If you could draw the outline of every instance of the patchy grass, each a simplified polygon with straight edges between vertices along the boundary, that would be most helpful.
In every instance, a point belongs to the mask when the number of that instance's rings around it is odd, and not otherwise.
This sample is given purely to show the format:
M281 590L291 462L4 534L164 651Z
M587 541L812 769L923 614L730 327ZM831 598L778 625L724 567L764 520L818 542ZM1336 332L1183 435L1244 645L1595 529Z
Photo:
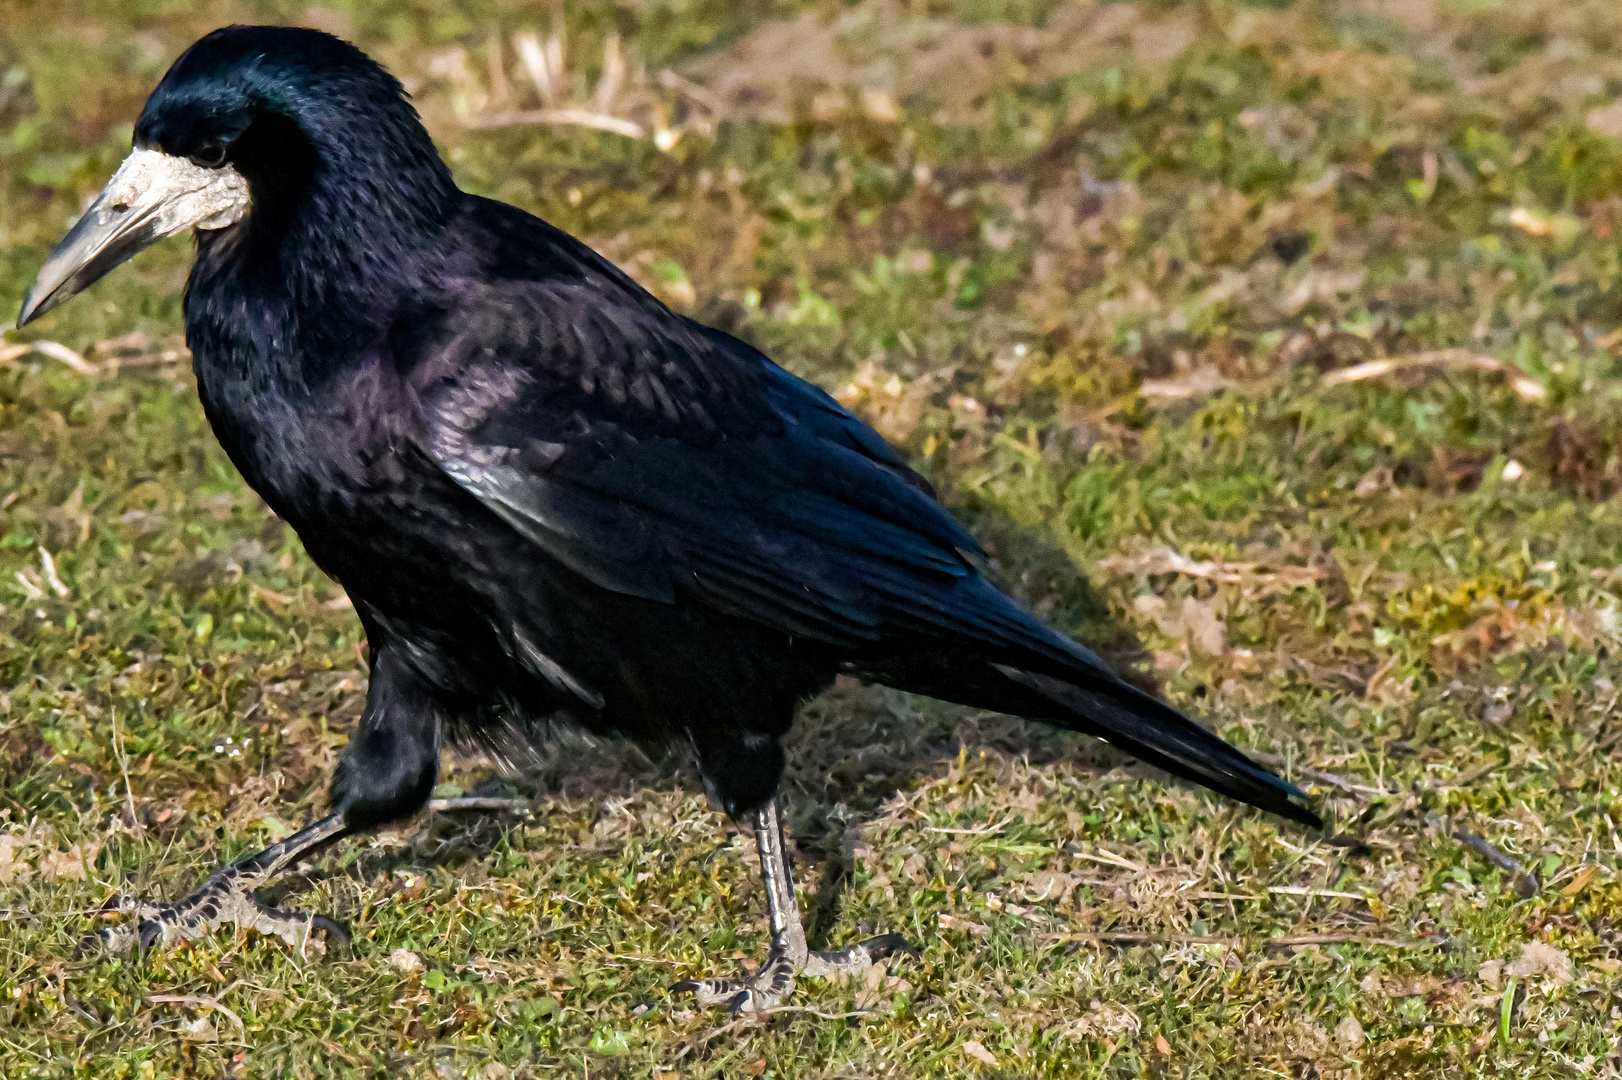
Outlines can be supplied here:
M1014 721L846 684L805 711L787 787L815 941L899 929L923 949L856 987L805 982L801 1005L763 1027L691 1011L662 988L762 955L766 926L749 843L706 805L682 763L567 742L524 776L500 781L474 759L447 763L447 788L533 794L528 818L445 816L342 846L282 884L275 895L351 922L355 951L319 957L228 933L158 957L75 959L73 946L115 891L183 892L220 861L257 848L310 816L365 691L360 629L341 597L235 474L208 434L176 334L188 250L164 245L10 341L54 340L99 366L88 376L41 352L0 356L0 1076L35 1076L1213 1076L1616 1075L1622 902L1616 651L1622 631L1622 141L1622 10L1608 0L1087 4L1037 0L570 4L564 18L517 3L144 5L0 5L0 306L14 311L45 252L122 155L143 96L183 45L225 18L313 22L356 38L406 78L465 186L530 207L593 242L678 307L745 335L857 408L935 477L1029 602L1317 792L1336 824L1328 841L1150 775L1103 749ZM644 136L503 122L544 105L512 36L560 32L566 62L549 104L606 104ZM1517 859L1537 885L1485 859L1483 849Z

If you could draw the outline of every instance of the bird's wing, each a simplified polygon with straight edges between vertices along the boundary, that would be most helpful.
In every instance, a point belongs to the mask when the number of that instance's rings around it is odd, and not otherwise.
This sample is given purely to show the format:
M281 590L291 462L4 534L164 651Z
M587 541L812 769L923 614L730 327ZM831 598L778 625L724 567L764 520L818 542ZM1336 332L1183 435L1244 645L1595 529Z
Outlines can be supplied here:
M833 644L875 640L901 596L925 619L966 619L924 596L976 573L964 556L979 546L883 440L822 391L796 378L744 343L587 279L507 282L465 298L439 320L431 356L415 368L429 454L448 475L550 555L602 587L664 602L684 593L736 614Z

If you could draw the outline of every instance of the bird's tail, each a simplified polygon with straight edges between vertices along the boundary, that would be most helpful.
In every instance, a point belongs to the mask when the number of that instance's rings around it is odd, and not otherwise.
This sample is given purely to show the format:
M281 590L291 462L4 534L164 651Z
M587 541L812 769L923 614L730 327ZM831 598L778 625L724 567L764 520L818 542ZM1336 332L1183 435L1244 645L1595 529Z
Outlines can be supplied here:
M863 674L898 688L974 707L1025 716L1099 738L1148 763L1227 796L1312 827L1321 827L1320 818L1294 800L1306 800L1303 792L1163 702L1116 677L1093 653L1045 627L1021 610L1019 643L997 633L1001 641L935 642L933 648L913 649ZM1003 596L1005 618L1017 607Z
M1032 715L1066 728L1097 736L1149 763L1235 799L1316 828L1322 825L1319 817L1293 800L1306 798L1304 793L1213 733L1148 694L1119 680L1089 687L1051 676L1003 665L993 667L1011 682L1034 692L1050 709Z

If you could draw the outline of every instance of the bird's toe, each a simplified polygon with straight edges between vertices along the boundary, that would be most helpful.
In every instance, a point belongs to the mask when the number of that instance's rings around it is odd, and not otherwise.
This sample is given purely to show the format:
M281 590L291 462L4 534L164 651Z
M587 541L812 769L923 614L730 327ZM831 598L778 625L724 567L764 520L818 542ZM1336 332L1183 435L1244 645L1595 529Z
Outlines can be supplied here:
M797 974L837 978L859 976L880 961L899 954L916 955L919 951L900 934L886 934L836 950L809 953L802 964L795 965L784 951L775 948L762 968L749 976L729 979L684 980L669 987L670 993L691 994L701 1007L724 1006L732 1013L746 1012L765 1013L787 1004L795 991Z
M878 936L861 943L860 947L865 950L872 961L877 961L901 954L917 957L921 951L901 935L892 933Z
M140 950L145 951L162 942L165 938L165 924L157 919L147 919L141 921L137 927L136 936Z
M885 934L836 950L811 952L803 969L806 974L823 977L859 976L876 963L898 954L918 955L918 949L899 934Z
M76 945L73 953L74 959L81 959L93 953L103 952L118 955L128 952L134 945L133 935L124 927L104 927L83 936Z
M795 973L793 965L782 955L774 954L760 970L748 976L730 979L684 980L671 986L670 993L692 994L701 1007L725 1006L732 1015L744 1012L766 1013L787 1003L795 990Z

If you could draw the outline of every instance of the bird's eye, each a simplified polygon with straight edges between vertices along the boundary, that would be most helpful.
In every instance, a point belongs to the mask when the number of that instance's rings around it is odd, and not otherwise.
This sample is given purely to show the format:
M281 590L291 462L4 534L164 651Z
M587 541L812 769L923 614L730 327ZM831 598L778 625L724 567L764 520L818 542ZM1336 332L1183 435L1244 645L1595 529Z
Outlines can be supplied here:
M201 148L189 156L190 160L197 165L209 168L216 168L224 164L227 151L223 145L209 145Z

